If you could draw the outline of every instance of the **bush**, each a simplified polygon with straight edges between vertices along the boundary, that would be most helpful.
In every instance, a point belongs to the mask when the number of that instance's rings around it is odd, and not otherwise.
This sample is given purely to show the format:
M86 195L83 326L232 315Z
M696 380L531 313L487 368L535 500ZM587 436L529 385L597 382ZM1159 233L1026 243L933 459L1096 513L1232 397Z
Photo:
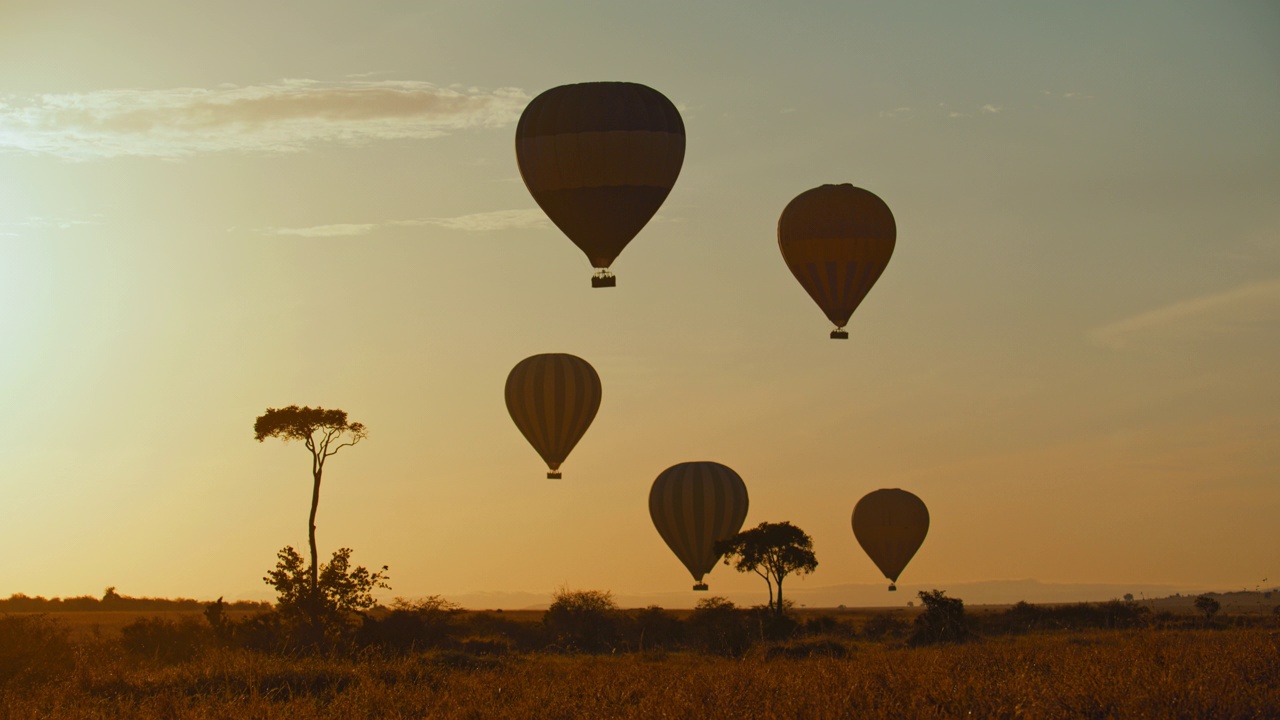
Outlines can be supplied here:
M863 638L873 641L891 640L897 640L906 636L910 627L906 621L893 615L885 614L876 614L863 624L860 633Z
M689 636L696 647L710 653L731 656L741 656L752 644L753 639L746 614L725 598L716 596L700 600L687 621Z
M353 618L376 604L371 592L378 588L387 588L387 565L374 573L362 566L350 565L351 548L341 548L334 552L330 562L319 565L316 587L312 588L310 569L300 554L291 545L279 550L277 566L262 579L278 592L277 610L283 622L290 627L291 643L302 646L331 646L337 641L349 638Z
M851 624L830 616L824 615L809 619L803 625L803 633L810 636L829 636L849 639L855 637L857 633L855 629Z
M356 635L357 644L366 647L375 647L398 653L449 646L456 630L453 618L460 611L461 607L438 596L431 596L416 602L410 602L398 597L390 612L380 618L365 616Z
M177 622L156 617L139 619L122 628L122 647L132 655L168 663L175 663L187 661L195 657L211 644L213 637L211 630L201 625L193 618L183 618Z
M543 624L550 636L551 641L562 650L573 652L601 652L615 649L620 639L619 624L619 610L610 592L590 590L573 591L562 587L553 594L553 602L543 617Z
M909 640L910 645L917 646L948 642L964 642L970 638L970 633L962 599L945 597L945 591L936 589L932 591L921 591L917 593L926 609L914 620L914 629Z
M0 687L15 677L30 680L49 680L70 672L74 665L74 655L65 628L42 616L0 616Z
M635 637L634 647L639 650L669 649L681 645L685 634L683 625L677 617L660 607L651 606L635 613L630 624Z

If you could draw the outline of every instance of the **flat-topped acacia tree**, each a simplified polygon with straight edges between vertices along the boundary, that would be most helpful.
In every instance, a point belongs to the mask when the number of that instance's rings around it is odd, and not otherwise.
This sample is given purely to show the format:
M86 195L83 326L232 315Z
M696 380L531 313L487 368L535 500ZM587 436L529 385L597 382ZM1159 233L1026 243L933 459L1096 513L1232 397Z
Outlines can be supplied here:
M281 409L270 408L256 419L254 427L255 439L260 442L270 437L286 441L301 440L312 455L313 490L308 527L310 550L310 589L314 594L318 588L319 569L316 539L316 520L321 482L325 461L345 447L355 445L367 437L367 430L363 424L349 421L345 410L314 408L292 405Z

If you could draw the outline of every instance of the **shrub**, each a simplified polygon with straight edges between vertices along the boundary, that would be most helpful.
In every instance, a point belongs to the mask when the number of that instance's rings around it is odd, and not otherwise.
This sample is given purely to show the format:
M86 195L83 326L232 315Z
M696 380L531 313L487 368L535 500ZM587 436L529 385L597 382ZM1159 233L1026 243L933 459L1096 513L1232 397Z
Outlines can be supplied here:
M169 663L183 662L198 656L213 640L210 630L193 618L183 618L176 622L156 617L139 619L122 628L121 644L127 652L136 656Z
M863 638L873 641L879 641L889 639L897 640L906 636L910 626L901 618L887 614L877 614L866 621L863 625L860 633Z
M700 600L687 621L690 638L697 647L707 652L730 656L738 656L745 652L752 644L752 636L745 612L738 609L732 602L725 598L716 596Z
M921 591L917 593L926 609L914 620L914 629L908 642L913 646L917 646L948 642L963 642L970 638L970 633L962 599L945 597L945 591L936 589L932 591Z
M551 641L562 650L577 652L600 652L616 648L619 640L619 610L609 591L571 590L562 587L553 594L553 602L543 617L543 624L550 636Z
M74 666L74 656L65 628L42 616L0 616L0 686L15 678L38 680L52 679L69 672Z
M683 625L677 617L660 607L651 606L635 613L631 625L635 635L635 647L640 651L674 647L681 644L685 634Z
M453 619L461 608L439 596L431 596L415 602L410 602L398 597L390 612L380 618L365 616L355 638L359 646L374 647L401 653L424 649L445 647L450 644L455 630Z

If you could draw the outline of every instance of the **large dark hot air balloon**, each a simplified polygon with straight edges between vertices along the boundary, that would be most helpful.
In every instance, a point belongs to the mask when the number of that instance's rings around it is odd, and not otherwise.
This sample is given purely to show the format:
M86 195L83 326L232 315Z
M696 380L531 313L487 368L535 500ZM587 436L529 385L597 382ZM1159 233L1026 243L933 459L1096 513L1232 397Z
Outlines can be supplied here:
M602 389L598 374L586 361L573 355L556 353L535 355L521 361L510 372L505 385L505 399L508 410L517 427L549 467L548 478L557 479L561 477L559 469L566 457L582 437L596 415L601 401Z
M848 339L845 327L850 317L883 272L895 247L896 227L894 218L888 206L875 194L848 184L820 186L800 194L785 207L778 224L778 243L785 262L798 281L836 327L829 336L834 339Z
M594 82L555 87L540 94L527 106L517 126L515 144L520 174L533 197L546 214L585 254L597 271L592 282L593 287L613 287L617 280L607 269L658 210L674 185L682 165L685 147L685 130L676 107L662 94L644 85L621 82Z
M662 538L695 579L694 590L705 591L708 586L701 581L721 557L714 549L715 542L732 538L741 528L748 510L748 497L745 484L736 472L724 465L708 461L679 463L662 472L653 483L649 498L649 507L652 520Z
M889 591L896 590L897 578L924 542L929 526L929 514L925 505L915 494L899 489L880 489L867 494L855 506L852 516L852 526L857 541L890 583Z

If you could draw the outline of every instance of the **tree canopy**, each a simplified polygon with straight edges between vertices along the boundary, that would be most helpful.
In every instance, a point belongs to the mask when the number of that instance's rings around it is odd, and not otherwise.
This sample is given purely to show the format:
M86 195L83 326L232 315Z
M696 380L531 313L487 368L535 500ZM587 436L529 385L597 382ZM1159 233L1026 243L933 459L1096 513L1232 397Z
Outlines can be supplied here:
M292 406L282 408L268 408L265 413L256 419L254 427L255 439L260 442L271 436L285 441L302 440L313 453L319 450L326 456L334 454L343 447L355 444L367 437L367 430L363 424L349 422L347 413L343 410ZM346 442L330 447L333 441L341 436L345 431L351 438Z
M813 548L812 537L788 521L778 523L764 522L754 528L740 532L731 538L716 543L716 550L724 555L724 564L733 564L739 572L753 571L765 579L770 593L769 607L780 617L783 613L782 584L785 577L790 574L804 575L813 572L817 566L817 560ZM777 587L776 597L774 591L775 583Z

